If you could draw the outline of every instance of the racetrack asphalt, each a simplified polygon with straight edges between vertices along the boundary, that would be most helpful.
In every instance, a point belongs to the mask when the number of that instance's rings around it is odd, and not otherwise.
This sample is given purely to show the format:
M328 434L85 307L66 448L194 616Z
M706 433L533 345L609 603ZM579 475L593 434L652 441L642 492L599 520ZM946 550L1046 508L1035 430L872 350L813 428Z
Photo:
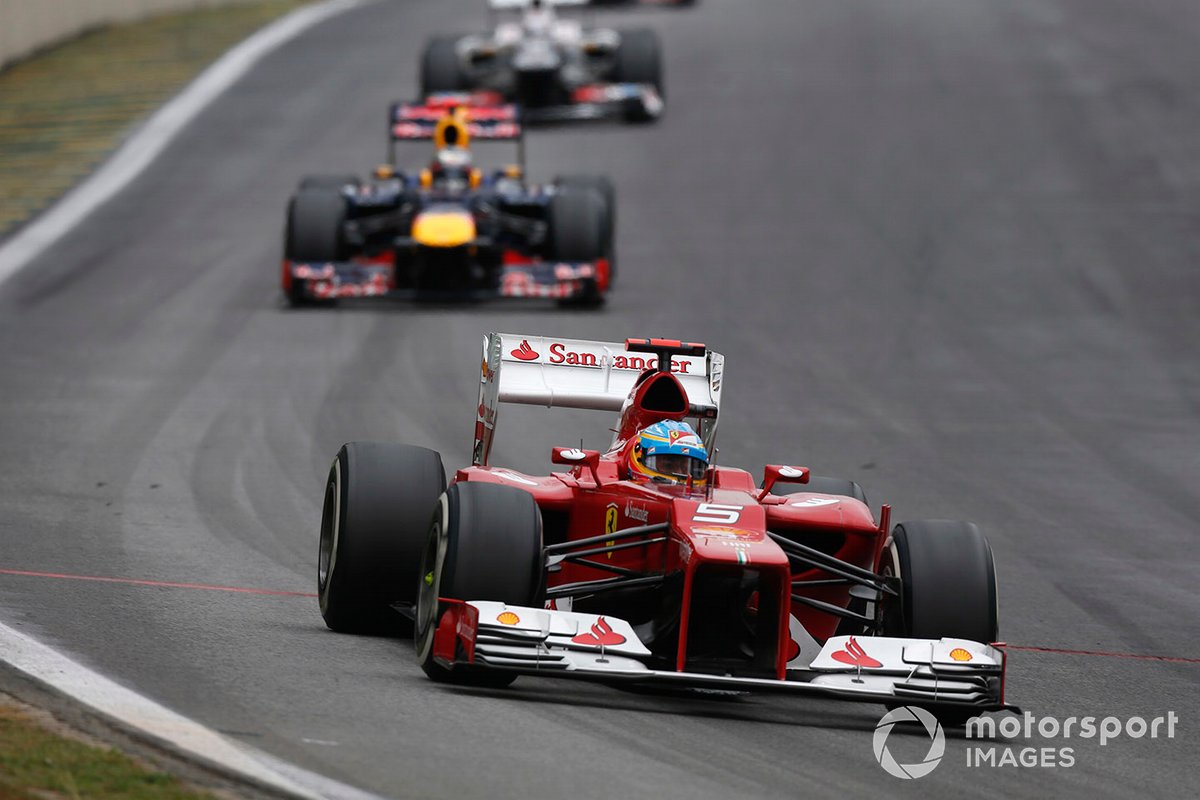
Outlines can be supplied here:
M284 202L303 173L366 171L384 155L386 103L414 93L419 48L428 33L474 30L485 21L476 2L375 2L321 24L267 58L199 118L143 176L0 289L0 569L311 593L323 479L338 445L353 438L405 441L440 449L449 470L468 462L480 340L486 330L612 339L654 334L704 341L728 356L719 461L751 468L788 461L861 482L873 503L892 502L895 519L965 517L988 532L999 564L1003 638L1016 645L1175 657L1193 662L1013 651L1008 698L1039 717L1179 715L1175 738L1014 742L1073 749L1074 767L966 767L967 741L952 735L944 762L927 778L903 782L882 772L871 751L879 707L776 697L666 696L524 678L503 693L446 688L426 681L404 641L340 636L325 630L313 598L0 574L0 619L227 735L348 783L395 797L526 797L1189 796L1194 794L1200 646L1196 535L1200 513L1200 105L1200 19L1191 0L806 0L707 0L693 9L598 15L614 25L653 24L665 43L669 109L656 127L562 127L529 135L530 177L606 171L618 185L621 279L604 311L579 312L538 305L362 306L289 311L278 302L277 276ZM551 444L605 444L608 415L504 407L493 460L532 472L547 470ZM892 736L897 756L922 756L922 739Z

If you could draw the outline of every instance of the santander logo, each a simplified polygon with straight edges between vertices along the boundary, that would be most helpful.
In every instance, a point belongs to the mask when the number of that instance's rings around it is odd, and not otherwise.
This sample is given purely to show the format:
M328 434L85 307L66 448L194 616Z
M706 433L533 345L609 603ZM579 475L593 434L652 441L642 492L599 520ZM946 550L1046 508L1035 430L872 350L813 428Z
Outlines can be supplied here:
M881 662L869 656L854 637L850 637L843 650L832 653L833 659L842 663L863 668L877 668L882 666Z
M575 644L597 646L614 646L622 644L626 641L624 636L614 631L611 625L601 616L596 623L592 626L590 631L573 637L571 641Z
M602 353L571 349L563 342L551 342L548 346L548 354L544 363L555 365L601 368L606 357ZM640 372L646 369L655 369L658 363L656 355L641 356L619 353L611 356L611 368L619 370L631 370ZM540 359L542 355L531 347L527 339L523 339L518 347L510 351L510 356L521 361L530 362ZM687 358L672 359L671 366L672 371L682 374L691 374L689 370L694 361Z
M539 353L533 350L526 339L522 341L519 347L511 351L511 355L516 358L523 361L531 361L539 358Z

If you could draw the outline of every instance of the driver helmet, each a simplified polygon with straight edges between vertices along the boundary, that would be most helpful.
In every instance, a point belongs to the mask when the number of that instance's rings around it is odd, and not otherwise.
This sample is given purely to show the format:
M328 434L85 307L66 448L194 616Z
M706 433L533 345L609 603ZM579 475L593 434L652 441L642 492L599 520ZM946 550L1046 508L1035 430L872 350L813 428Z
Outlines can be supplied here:
M527 33L536 36L548 34L555 21L555 16L552 6L540 0L532 0L525 12L523 22Z
M454 146L447 146L437 151L433 167L436 170L441 170L449 172L461 171L471 168L471 152L465 148Z
M453 190L463 189L472 184L472 162L466 109L460 107L454 109L438 121L433 134L435 156L429 167L430 183Z
M642 430L638 435L630 454L630 475L632 479L653 481L659 483L704 485L707 473L708 457L703 442L689 423L663 420Z
M450 188L464 189L471 184L471 154L469 150L460 147L448 146L438 150L430 167L434 185Z

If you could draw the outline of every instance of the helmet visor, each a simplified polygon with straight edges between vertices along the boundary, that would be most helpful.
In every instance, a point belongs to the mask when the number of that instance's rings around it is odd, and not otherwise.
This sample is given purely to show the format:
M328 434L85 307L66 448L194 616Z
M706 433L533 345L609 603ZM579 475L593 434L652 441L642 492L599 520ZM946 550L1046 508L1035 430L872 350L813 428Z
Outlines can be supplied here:
M645 457L644 464L650 471L679 478L684 481L690 478L695 482L704 479L707 467L706 462L701 459L681 454L652 454Z

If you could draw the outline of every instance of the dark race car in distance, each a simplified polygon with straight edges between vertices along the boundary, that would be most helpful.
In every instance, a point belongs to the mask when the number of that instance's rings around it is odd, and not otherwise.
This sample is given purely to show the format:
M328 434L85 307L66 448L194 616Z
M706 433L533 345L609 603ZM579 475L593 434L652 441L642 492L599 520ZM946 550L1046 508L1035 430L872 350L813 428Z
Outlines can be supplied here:
M561 176L544 185L527 184L524 178L523 125L516 105L489 105L491 98L472 95L437 95L419 103L395 103L390 110L389 159L369 181L350 176L305 177L288 204L282 272L282 291L292 304L381 296L417 299L553 298L566 303L597 304L603 301L614 277L614 188L605 176ZM484 170L473 164L471 140L515 142L519 151L517 163ZM405 171L396 164L397 142L434 141L435 157L427 167Z
M499 21L490 33L434 37L427 42L421 61L421 91L425 94L452 91L491 91L508 101L521 104L530 122L609 118L644 123L658 118L663 111L665 96L660 42L651 29L584 28L580 21L557 16L554 6L580 3L542 3L535 0L491 0L492 12L516 11L520 19Z
M413 615L418 662L434 681L503 686L521 675L584 679L613 684L785 692L927 708L948 721L1004 708L1004 652L996 640L998 620L996 579L990 547L974 524L932 519L891 524L887 504L875 520L860 486L849 480L811 475L805 466L767 465L760 484L748 471L712 463L724 374L724 357L698 344L652 339L612 343L492 333L485 338L472 464L453 473L448 487L438 452L400 444L350 442L337 454L326 485L319 551L318 589L322 614L330 629L349 632L377 630L399 608ZM501 403L617 411L612 444L606 452L571 446L551 447L549 460L567 471L534 475L489 463Z

